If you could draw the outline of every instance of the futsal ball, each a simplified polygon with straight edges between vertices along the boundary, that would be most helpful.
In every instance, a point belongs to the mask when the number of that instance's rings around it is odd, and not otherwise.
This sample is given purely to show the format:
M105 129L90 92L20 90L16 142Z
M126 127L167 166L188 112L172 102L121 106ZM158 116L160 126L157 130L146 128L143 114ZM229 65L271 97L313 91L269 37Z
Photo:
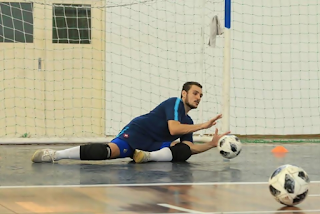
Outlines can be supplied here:
M275 199L275 200L284 205L290 206L294 206L302 202L307 197L308 193L310 180L307 174L302 168L288 164L287 165L283 165L277 168L272 174L269 179L269 189L271 194Z
M240 153L242 149L242 144L240 140L237 136L229 134L230 135L226 135L219 139L218 146L217 145L220 154L225 158L230 159L232 159L238 156Z

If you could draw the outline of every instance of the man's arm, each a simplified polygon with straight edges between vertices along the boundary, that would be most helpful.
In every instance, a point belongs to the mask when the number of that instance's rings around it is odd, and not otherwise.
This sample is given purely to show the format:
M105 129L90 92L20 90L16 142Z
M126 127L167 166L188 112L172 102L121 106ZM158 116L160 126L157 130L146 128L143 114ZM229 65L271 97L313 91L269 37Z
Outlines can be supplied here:
M184 143L188 145L190 147L192 155L193 154L198 154L204 152L213 148L217 146L219 142L220 138L230 133L230 131L226 132L222 134L218 134L218 129L216 129L212 139L211 141L201 144L195 144L189 141L182 141L182 143Z
M221 118L222 118L222 114L220 114L218 115L205 123L197 124L182 124L177 120L168 120L168 125L169 131L171 135L182 135L195 132L203 129L207 129L211 127L216 124L216 121Z
M195 132L203 129L203 124L182 124L178 121L174 120L169 120L168 123L168 127L171 135L182 135Z
M214 146L208 142L208 143L199 144L195 144L189 141L183 141L181 142L187 144L190 148L193 155L196 154L198 154L204 152L213 148L217 146Z

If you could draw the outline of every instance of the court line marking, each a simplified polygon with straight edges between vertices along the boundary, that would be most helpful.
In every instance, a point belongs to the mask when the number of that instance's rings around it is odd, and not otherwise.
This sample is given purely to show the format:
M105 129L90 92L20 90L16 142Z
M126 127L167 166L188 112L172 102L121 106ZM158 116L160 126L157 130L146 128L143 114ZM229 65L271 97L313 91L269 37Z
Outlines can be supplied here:
M261 213L261 214L265 213L269 214L286 213L300 213L298 214L305 213L319 213L320 210L306 210L300 209L302 210L282 210L264 211L239 211L231 212L233 211L227 212L208 212L204 214L208 214L240 214L257 214Z
M312 197L320 197L320 194L310 194L307 196Z
M168 204L157 204L157 205L168 208L173 209L180 211L191 213L203 214L207 212L204 212L193 210L180 207Z
M215 212L204 212L193 210L187 209L180 207L168 204L157 204L157 205L168 208L173 209L175 209L179 211L182 211L190 213L205 214L222 214L220 213L227 214L246 214L269 213L269 214L274 213L300 213L304 212L304 213L308 212L311 213L315 212L319 212L320 210L282 210L264 211L239 211Z
M188 185L193 186L216 185L255 185L268 184L268 182L202 182L204 183L199 182L201 183L151 183L131 184L94 184L66 185L34 185L26 186L20 185L22 186L0 186L0 189L19 188L65 188L84 187L136 187L143 186L141 187L150 186L184 186ZM320 182L320 181L312 181L309 183L319 184Z

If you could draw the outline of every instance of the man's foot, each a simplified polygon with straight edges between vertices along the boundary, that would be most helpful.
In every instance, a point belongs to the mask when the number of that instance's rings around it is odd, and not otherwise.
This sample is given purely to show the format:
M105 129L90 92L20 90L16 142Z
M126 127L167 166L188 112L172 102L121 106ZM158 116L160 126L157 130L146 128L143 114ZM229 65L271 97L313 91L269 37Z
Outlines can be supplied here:
M55 150L47 149L40 149L42 150L37 150L33 155L31 159L34 163L53 163L54 161L55 152L56 152Z
M151 161L150 160L150 152L148 152L136 149L134 152L133 156L133 160L137 163L142 163Z

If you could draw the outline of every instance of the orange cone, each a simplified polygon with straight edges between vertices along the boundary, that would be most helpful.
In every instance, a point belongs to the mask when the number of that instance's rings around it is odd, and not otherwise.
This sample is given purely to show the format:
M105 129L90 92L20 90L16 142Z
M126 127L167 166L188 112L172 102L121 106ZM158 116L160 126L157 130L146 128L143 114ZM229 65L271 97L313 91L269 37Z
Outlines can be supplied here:
M276 147L271 150L271 151L274 155L276 157L284 157L285 155L288 151L285 147L281 146L276 146Z
M287 153L288 151L285 147L281 146L277 146L271 150L273 151L271 152L276 153Z

